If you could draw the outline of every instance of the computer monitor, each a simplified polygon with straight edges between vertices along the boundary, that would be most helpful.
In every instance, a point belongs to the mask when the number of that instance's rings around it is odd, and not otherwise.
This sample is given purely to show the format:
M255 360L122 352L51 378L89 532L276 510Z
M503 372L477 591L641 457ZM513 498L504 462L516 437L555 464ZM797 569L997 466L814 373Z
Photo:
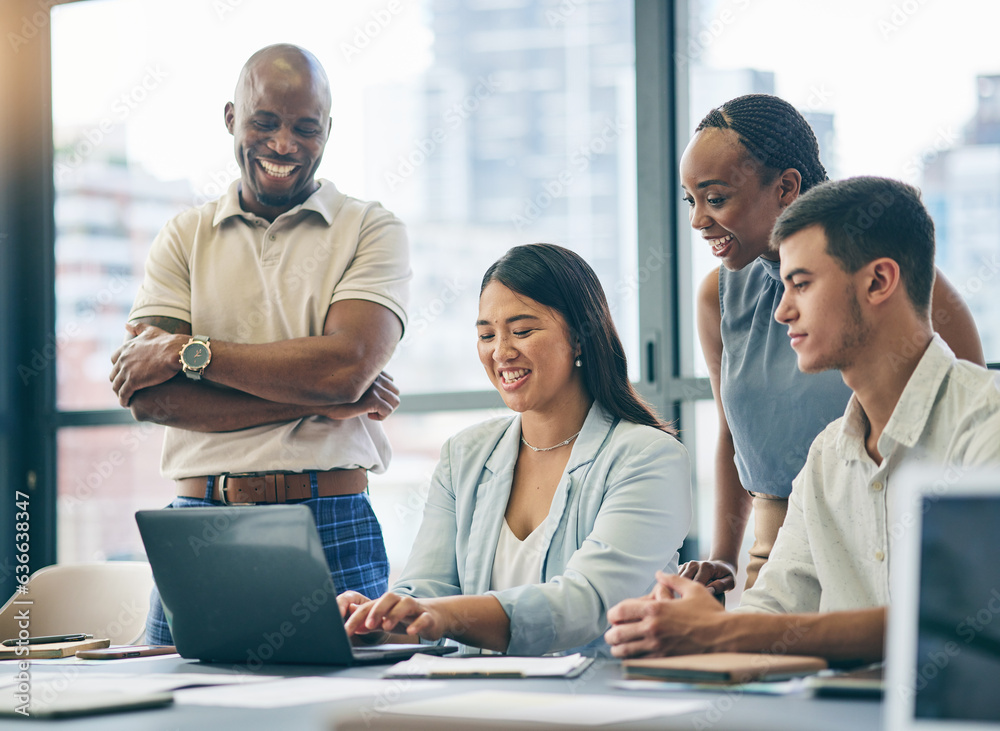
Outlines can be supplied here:
M1000 729L1000 465L993 468L931 467L925 464L902 468L887 489L892 511L889 525L891 600L888 618L886 706L887 727L892 731L926 731Z

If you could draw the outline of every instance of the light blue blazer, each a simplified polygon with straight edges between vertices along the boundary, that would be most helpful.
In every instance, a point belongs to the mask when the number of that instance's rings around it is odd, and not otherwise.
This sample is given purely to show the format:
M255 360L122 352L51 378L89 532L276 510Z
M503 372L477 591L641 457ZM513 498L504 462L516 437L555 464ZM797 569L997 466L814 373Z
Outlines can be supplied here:
M582 648L593 643L593 652L602 651L607 610L621 600L649 593L657 569L676 572L679 548L690 527L692 486L688 452L674 437L654 428L616 420L595 403L585 420L542 526L544 555L539 583L490 592L492 566L510 493L521 432L519 415L490 420L460 432L446 442L431 482L422 523L407 564L392 591L417 597L491 594L499 600L509 618L511 635L507 654L538 655Z

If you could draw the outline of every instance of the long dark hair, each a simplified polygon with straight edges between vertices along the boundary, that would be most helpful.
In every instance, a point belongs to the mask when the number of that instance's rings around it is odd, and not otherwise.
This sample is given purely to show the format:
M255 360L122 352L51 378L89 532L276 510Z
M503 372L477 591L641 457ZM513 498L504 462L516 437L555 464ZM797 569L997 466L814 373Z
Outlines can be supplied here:
M677 434L672 426L662 421L634 389L628 377L626 356L612 319L606 297L597 275L581 256L570 250L551 244L539 243L513 247L488 269L482 281L481 293L489 283L496 281L516 293L531 299L558 312L565 319L571 334L580 342L583 383L588 392L601 407L610 414L630 422L654 427L671 434Z
M751 94L735 98L710 111L698 125L695 132L708 128L731 129L736 133L740 141L752 157L762 164L769 175L763 175L766 183L778 172L791 168L798 170L801 176L801 194L829 178L820 158L818 142L812 129L806 120L790 103L776 96L764 94Z

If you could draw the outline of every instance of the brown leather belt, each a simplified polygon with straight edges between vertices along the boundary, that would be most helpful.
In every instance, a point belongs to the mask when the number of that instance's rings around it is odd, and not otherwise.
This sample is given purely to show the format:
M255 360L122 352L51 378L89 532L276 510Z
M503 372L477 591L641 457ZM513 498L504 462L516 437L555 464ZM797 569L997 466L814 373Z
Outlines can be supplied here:
M362 468L298 473L281 473L225 474L215 477L211 499L225 503L252 504L270 504L312 498L310 475L315 475L317 484L317 496L324 497L360 494L367 489L367 471ZM193 477L177 480L177 494L184 497L205 498L208 477Z

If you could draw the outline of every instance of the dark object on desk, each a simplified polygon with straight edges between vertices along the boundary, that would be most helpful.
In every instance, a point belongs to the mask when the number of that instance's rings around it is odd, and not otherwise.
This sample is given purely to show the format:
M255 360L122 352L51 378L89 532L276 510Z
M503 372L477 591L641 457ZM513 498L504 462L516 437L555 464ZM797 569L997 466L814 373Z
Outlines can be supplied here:
M176 646L168 645L136 645L134 646L123 646L77 651L76 658L92 660L120 659L177 654Z
M2 645L8 647L23 645L47 644L51 643L84 640L93 638L93 634L79 633L43 636L35 636L22 639L14 638L3 640Z
M65 642L56 642L45 644L35 644L11 647L0 647L0 659L16 659L20 660L37 659L53 659L71 657L79 650L88 650L108 647L111 641L106 638L100 638Z
M135 694L115 692L97 693L75 693L67 691L44 701L33 697L27 705L26 712L16 710L21 707L11 694L0 694L0 716L11 716L22 718L26 715L31 718L65 718L163 707L173 703L172 693L147 693Z
M683 682L742 683L760 680L781 680L811 674L827 668L826 660L817 657L755 653L710 653L662 658L625 660L622 664L626 677L630 679L647 679Z
M210 662L237 663L252 671L269 663L335 665L340 666L393 663L418 653L447 654L456 651L456 646L400 645L352 648L336 601L337 595L311 511L303 505L270 505L257 507L186 508L136 512L136 519L175 644L182 657Z

